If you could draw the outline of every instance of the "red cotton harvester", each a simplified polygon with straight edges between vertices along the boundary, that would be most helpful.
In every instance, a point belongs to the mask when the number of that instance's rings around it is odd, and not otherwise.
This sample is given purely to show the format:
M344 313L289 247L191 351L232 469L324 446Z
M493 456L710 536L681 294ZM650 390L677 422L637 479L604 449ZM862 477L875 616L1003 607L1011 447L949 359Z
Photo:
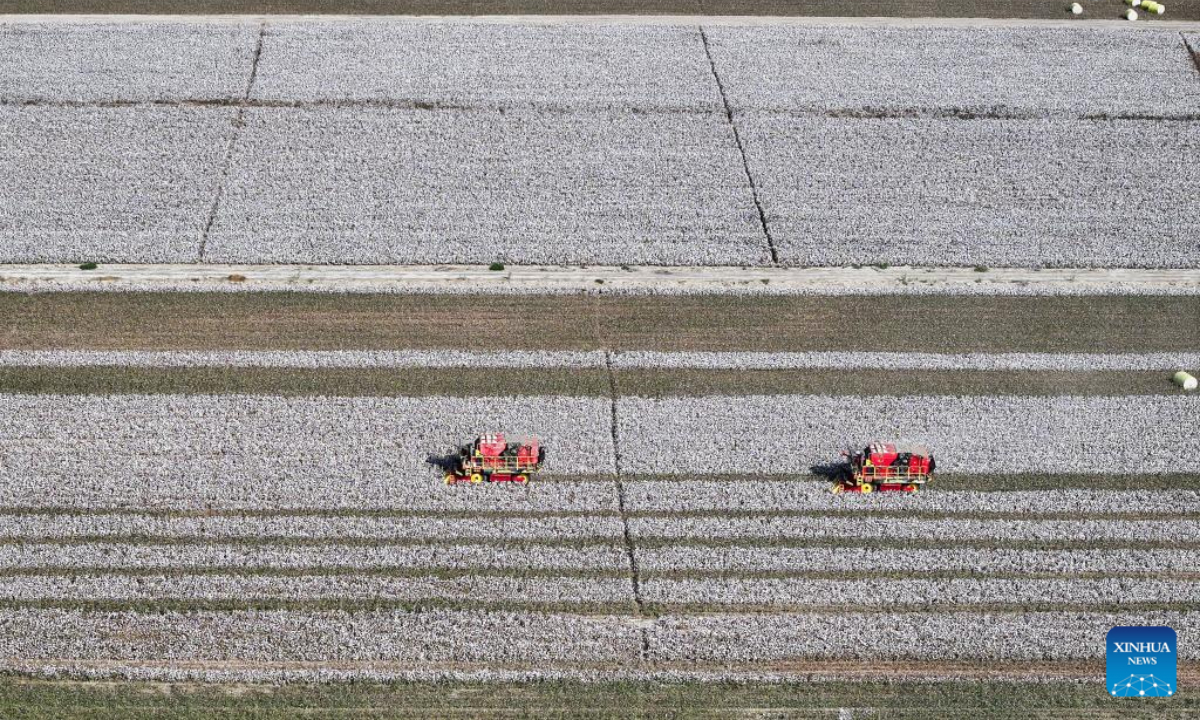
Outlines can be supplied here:
M935 467L935 460L928 448L922 445L913 445L882 443L873 443L859 452L844 451L842 455L849 458L849 471L836 482L832 489L834 493L915 492L931 480Z
M462 482L480 483L485 481L527 483L532 475L540 470L545 457L545 449L541 447L537 438L522 439L515 442L506 442L504 434L485 434L477 438L473 443L461 447L450 471L445 474L445 484L450 485Z

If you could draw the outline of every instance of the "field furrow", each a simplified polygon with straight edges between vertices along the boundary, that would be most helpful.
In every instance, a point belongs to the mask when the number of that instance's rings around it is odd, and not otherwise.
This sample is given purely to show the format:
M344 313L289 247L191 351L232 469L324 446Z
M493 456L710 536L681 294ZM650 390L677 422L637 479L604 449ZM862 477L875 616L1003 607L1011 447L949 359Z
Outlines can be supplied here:
M1033 515L1040 512L1102 514L1193 513L1200 509L1200 491L1180 487L1168 492L1150 490L1096 490L1085 488L1033 490L979 491L963 489L952 492L938 492L935 485L915 494L894 493L863 495L832 495L829 481L776 479L708 480L699 476L677 482L657 480L625 481L628 509L632 511L748 511L768 513L786 511L894 512L1001 513Z

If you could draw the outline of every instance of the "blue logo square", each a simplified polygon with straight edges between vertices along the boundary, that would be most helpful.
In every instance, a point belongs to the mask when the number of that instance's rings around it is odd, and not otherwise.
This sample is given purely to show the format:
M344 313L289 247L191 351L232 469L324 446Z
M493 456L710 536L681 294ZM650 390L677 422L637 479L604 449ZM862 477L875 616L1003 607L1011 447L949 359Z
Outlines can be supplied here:
M1177 634L1172 628L1164 626L1120 626L1110 629L1106 639L1106 667L1107 689L1111 697L1173 697L1177 692Z

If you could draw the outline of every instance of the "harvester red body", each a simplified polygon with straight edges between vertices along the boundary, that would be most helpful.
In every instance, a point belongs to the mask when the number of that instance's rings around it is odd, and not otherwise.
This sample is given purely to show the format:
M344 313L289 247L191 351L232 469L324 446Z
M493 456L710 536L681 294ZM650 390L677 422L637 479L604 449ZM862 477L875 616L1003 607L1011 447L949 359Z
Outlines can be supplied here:
M842 454L849 458L849 470L833 487L834 493L845 492L869 493L874 491L891 492L915 492L931 480L936 464L932 453L924 445L882 443L872 443L861 451L846 451Z
M514 442L508 442L503 434L483 434L470 444L460 447L451 470L444 475L446 484L465 482L478 483L485 482L508 482L527 483L532 475L540 470L545 457L545 450L536 438L521 439Z

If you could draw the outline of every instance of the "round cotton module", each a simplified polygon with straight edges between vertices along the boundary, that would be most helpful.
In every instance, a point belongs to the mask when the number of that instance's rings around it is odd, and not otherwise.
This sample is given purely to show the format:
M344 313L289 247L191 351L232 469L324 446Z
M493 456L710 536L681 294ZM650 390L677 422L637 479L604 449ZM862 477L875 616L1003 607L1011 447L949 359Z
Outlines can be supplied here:
M1073 3L1070 8L1071 12L1076 15L1079 15L1083 13L1083 8L1081 4L1077 3Z
M1128 9L1125 14L1126 19L1132 21L1137 20L1138 14L1134 9Z
M1198 385L1197 378L1185 371L1178 371L1173 377L1173 381L1185 390L1191 391L1196 389Z

